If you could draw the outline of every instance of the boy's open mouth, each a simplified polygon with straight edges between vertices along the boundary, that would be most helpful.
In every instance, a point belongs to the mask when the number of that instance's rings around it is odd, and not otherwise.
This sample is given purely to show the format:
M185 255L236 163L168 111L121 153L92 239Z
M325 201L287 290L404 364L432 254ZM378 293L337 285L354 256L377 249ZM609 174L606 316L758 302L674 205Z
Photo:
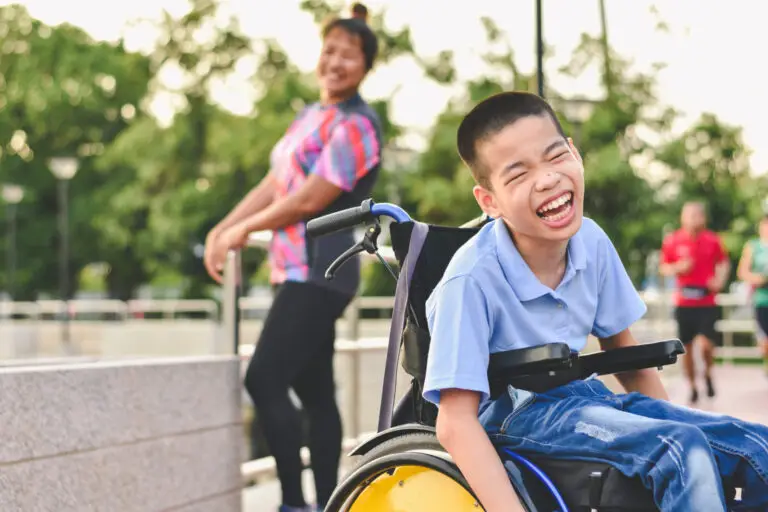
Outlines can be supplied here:
M556 221L562 219L570 213L572 206L573 195L572 192L566 192L555 199L541 206L536 212L537 215L544 220L549 221Z

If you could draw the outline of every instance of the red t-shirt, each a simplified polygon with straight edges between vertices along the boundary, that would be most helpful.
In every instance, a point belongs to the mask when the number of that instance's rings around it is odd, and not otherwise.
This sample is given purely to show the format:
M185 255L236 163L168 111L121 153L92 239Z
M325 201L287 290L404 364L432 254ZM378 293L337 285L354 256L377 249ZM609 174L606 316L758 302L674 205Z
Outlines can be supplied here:
M706 229L693 236L680 228L666 237L662 245L661 256L662 263L674 263L687 256L692 259L692 267L689 272L677 276L677 288L674 299L677 306L711 306L716 304L715 294L708 290L708 282L714 276L717 264L726 260L728 256L718 235Z

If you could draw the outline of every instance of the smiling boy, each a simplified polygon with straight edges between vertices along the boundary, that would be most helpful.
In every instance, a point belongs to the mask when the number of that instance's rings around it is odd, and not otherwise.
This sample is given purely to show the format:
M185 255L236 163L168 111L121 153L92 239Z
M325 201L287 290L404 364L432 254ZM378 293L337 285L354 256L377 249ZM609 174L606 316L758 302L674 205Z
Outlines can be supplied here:
M424 398L438 405L437 434L488 512L523 510L493 444L503 445L519 452L610 463L629 476L639 476L651 491L660 510L677 512L726 510L721 476L739 475L745 482L744 505L768 506L768 427L704 413L670 404L657 372L651 368L616 375L628 394L614 395L597 379L578 380L540 394L511 387L497 399L490 401L487 371L490 353L556 342L567 343L574 352L584 349L589 334L596 335L605 350L637 344L628 328L647 311L634 288L611 241L595 222L583 217L584 185L582 158L566 136L550 106L537 95L517 92L495 95L481 102L465 117L458 130L458 151L477 181L472 193L483 211L493 219L455 255L426 305L431 338Z

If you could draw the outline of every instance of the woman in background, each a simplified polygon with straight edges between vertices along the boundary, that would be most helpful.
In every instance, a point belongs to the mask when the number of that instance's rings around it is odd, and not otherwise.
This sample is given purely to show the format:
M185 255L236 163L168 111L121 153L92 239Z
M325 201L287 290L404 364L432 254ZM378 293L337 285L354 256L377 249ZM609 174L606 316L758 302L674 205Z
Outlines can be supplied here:
M318 507L321 511L336 486L342 439L341 420L336 402L333 369L335 323L358 290L360 267L355 259L343 266L331 282L324 280L324 271L333 260L356 242L349 231L309 240L306 233L306 222L314 217L358 205L371 194L380 166L382 134L378 116L359 94L359 86L373 66L378 50L376 37L366 22L367 8L356 3L351 18L332 19L322 30L323 44L316 71L321 92L319 101L302 110L272 151L270 173L209 233L206 243L205 266L212 277L221 283L221 272L228 251L245 245L249 232L271 230L273 235L270 250L271 280L276 292L246 374L245 385L254 405L280 479L283 499L280 512L310 511L302 491L300 450L302 435L300 416L289 396L289 387L294 390L308 416L310 450Z
M742 251L737 271L738 278L752 286L752 299L757 326L756 333L758 344L762 347L764 362L768 365L768 213L759 222L758 237L747 242Z

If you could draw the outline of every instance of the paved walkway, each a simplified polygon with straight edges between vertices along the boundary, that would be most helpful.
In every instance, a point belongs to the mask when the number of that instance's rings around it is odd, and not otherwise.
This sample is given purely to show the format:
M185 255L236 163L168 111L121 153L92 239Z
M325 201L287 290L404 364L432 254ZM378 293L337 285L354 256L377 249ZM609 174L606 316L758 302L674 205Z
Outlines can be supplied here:
M696 407L703 410L724 413L749 421L768 424L768 377L763 369L754 367L732 366L720 366L716 368L715 379L717 394L714 399L702 398ZM243 512L275 512L280 502L279 484L275 481L270 481L253 488L246 489L243 493ZM689 391L680 374L664 378L672 402L687 405ZM307 491L307 499L313 499L313 487L310 470L304 473L304 487ZM700 395L704 395L703 386L700 390Z

